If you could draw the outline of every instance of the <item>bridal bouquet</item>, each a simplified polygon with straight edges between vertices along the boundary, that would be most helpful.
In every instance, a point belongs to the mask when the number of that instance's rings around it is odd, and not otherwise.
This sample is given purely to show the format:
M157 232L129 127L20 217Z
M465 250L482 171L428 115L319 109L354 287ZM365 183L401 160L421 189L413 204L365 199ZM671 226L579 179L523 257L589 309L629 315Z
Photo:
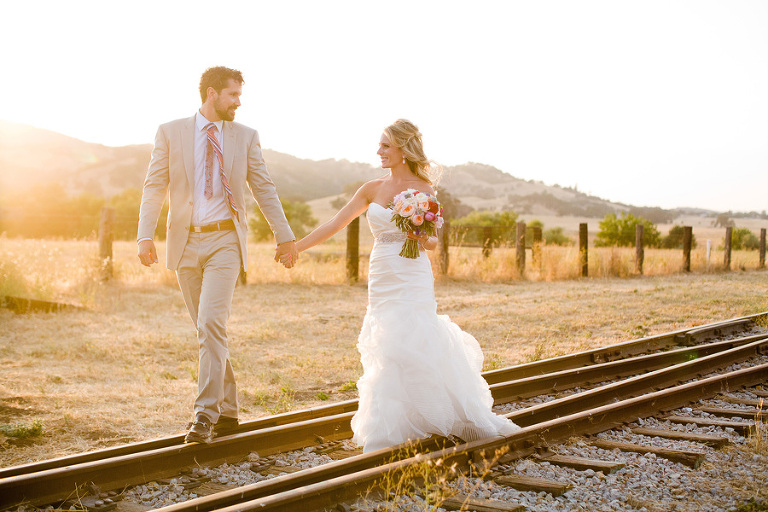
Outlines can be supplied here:
M393 210L392 220L400 230L407 234L412 233L416 235L426 234L430 236L436 236L437 229L443 226L442 206L433 195L413 189L408 189L396 195L389 205ZM399 255L406 258L416 259L419 254L418 240L407 238Z

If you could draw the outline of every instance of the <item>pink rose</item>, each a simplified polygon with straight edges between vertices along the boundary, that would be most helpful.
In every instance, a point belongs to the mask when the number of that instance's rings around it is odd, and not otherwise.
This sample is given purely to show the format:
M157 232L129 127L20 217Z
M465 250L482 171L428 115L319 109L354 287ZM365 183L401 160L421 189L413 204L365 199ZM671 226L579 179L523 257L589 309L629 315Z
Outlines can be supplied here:
M400 215L404 217L409 217L414 213L416 209L414 205L410 203L404 203L402 207L400 209Z
M420 214L416 214L411 217L411 221L415 226L419 226L423 224L424 220L424 215Z
M436 217L434 213L430 212L428 212L424 215L424 219L427 221L434 221Z

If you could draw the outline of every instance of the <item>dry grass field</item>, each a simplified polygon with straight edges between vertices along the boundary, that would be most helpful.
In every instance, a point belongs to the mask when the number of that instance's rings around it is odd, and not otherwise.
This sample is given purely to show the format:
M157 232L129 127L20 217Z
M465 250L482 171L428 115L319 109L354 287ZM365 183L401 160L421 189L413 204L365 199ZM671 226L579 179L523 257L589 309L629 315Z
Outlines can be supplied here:
M0 432L33 431L42 427L42 435L22 437L0 435L0 466L12 465L182 432L191 416L197 376L197 348L193 330L172 273L158 266L146 270L137 263L134 242L115 242L115 278L105 283L98 280L97 242L12 240L0 238L0 295L22 295L81 304L85 309L50 314L38 313L19 315L0 308ZM756 269L756 253L734 253L733 271L726 273L694 256L692 274L679 274L680 253L646 251L646 276L633 275L632 250L590 250L590 279L576 279L576 255L569 248L545 251L541 268L528 270L524 280L515 274L513 251L498 250L484 260L474 248L453 251L450 274L437 280L438 309L477 337L486 355L486 369L490 369L606 345L653 334L768 310L768 272ZM365 259L361 257L362 279L358 284L347 285L341 245L327 244L302 259L291 272L272 262L268 245L253 245L247 286L238 286L230 321L231 353L240 389L241 417L245 419L357 397L354 384L361 372L355 343L366 307Z

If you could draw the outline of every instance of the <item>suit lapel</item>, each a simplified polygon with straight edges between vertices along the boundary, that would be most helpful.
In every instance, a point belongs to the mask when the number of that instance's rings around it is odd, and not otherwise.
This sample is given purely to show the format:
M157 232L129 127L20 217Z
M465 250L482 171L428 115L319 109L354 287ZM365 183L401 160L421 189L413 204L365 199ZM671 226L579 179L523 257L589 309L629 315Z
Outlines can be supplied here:
M236 133L235 126L230 122L225 121L222 126L223 130L224 145L223 150L224 172L227 178L231 183L231 177L234 158L236 145Z
M193 116L184 122L181 135L182 143L182 149L184 166L191 190L194 190L195 178L194 147L195 116Z

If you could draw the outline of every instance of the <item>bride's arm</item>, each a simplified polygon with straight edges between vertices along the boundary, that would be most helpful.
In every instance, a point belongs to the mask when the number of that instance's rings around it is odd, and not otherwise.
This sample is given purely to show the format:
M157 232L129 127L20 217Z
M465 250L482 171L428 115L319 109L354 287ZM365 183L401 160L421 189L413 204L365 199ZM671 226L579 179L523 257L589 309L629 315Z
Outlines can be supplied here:
M369 182L360 187L351 200L334 215L334 217L318 227L306 236L297 242L296 247L298 252L302 252L312 247L325 241L345 227L353 220L363 213L369 207L373 184Z

